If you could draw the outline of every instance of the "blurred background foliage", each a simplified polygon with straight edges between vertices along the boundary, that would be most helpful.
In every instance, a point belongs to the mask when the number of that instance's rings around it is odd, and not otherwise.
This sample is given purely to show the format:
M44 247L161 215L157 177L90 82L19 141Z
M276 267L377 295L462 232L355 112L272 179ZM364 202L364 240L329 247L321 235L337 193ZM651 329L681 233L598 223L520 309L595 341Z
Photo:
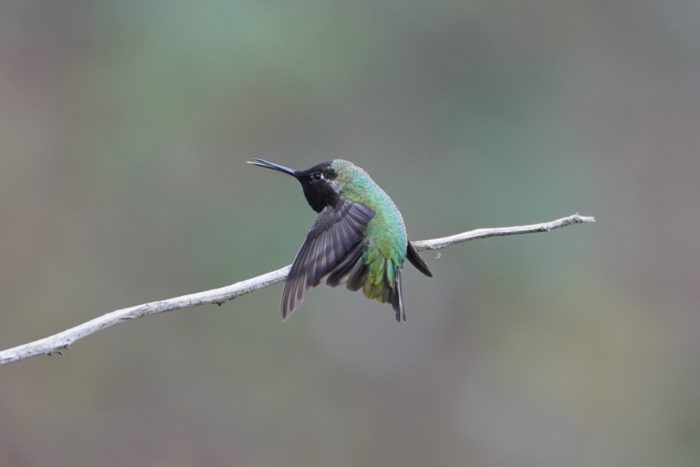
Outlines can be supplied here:
M244 164L252 154L299 168L340 156L365 167L401 207L412 239L432 238L472 228L544 221L577 211L597 216L599 223L546 234L474 242L425 256L437 277L429 281L407 267L405 278L408 324L396 326L391 310L341 289L317 288L290 322L279 323L279 285L228 303L127 324L80 342L65 358L39 358L0 369L0 465L301 466L694 466L700 464L700 320L698 305L700 142L700 4L696 1L488 1L285 2L259 1L6 1L0 7L0 347L4 348L52 333L116 308L227 284L290 263L314 216L294 181Z

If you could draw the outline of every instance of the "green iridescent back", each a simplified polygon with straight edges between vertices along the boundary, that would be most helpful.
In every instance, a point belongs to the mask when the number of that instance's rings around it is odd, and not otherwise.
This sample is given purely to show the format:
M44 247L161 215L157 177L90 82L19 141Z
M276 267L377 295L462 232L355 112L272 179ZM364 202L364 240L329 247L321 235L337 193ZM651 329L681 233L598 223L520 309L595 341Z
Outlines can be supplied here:
M404 222L400 212L392 200L372 179L364 170L348 161L338 159L333 161L332 168L337 172L337 178L334 182L338 184L341 198L351 201L363 203L374 211L374 216L367 226L365 232L367 240L367 246L363 256L364 264L368 265L369 273L363 291L366 296L384 303L390 300L392 290L396 283L396 277L406 257L408 241Z

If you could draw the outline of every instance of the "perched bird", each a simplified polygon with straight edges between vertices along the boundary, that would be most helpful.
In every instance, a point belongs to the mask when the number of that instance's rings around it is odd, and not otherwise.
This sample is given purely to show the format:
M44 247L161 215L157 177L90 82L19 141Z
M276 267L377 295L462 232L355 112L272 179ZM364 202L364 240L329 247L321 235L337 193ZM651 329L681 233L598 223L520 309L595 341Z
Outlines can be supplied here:
M293 176L301 183L307 202L318 214L294 260L285 284L281 302L282 319L286 319L300 306L306 291L324 281L334 287L345 282L348 289L355 291L362 288L365 296L381 303L391 302L397 322L406 321L402 296L401 269L406 257L420 272L432 278L431 271L408 240L404 223L401 214L392 200L372 179L364 170L348 161L339 159L320 163L306 170L295 170L261 159L255 158L247 163L281 172Z

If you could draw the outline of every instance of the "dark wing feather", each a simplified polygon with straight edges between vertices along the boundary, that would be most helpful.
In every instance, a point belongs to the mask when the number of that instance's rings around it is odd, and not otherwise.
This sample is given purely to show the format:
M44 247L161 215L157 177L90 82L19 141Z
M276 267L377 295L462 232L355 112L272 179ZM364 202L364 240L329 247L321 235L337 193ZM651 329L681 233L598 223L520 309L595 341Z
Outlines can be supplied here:
M352 269L347 280L347 288L352 291L356 291L364 287L368 277L369 273L369 269L364 262L356 263L356 267Z
M365 243L360 241L346 256L327 277L326 282L329 286L335 287L347 281L351 273L356 266L361 263L361 259L364 252Z
M373 211L364 204L341 200L335 208L328 206L318 215L311 228L293 263L285 284L281 302L282 318L286 319L300 306L305 292L308 288L317 286L325 277L329 284L335 286L345 280L362 255L365 228L374 215Z
M407 258L420 272L429 277L433 277L431 272L427 265L422 258L421 258L411 242L408 242L407 253Z

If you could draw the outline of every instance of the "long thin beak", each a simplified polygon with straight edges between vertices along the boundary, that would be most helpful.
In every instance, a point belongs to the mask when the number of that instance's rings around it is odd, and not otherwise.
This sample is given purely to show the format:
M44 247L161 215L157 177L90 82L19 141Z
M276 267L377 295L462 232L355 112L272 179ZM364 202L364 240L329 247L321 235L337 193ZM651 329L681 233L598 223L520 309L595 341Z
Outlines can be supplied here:
M256 166L270 169L290 175L296 177L297 175L297 171L293 169L274 163L258 158L252 158L252 160L246 162Z

